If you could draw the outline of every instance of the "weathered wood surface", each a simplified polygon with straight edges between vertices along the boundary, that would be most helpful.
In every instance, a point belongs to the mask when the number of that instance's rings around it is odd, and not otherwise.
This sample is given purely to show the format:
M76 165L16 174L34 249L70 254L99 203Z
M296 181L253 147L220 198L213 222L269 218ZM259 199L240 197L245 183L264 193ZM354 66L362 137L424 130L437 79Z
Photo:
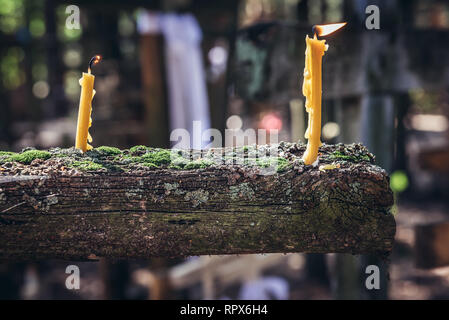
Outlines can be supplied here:
M306 146L292 143L282 143L274 148L279 151L278 157L285 159L284 166L270 171L258 162L242 162L243 158L249 159L255 155L252 151L267 147L241 149L244 155L234 151L220 163L215 156L224 149L214 149L202 154L203 159L209 159L204 168L191 169L184 163L184 168L174 166L176 161L170 160L157 167L139 160L161 150L122 151L119 155L94 150L83 155L65 150L50 150L51 157L45 160L37 159L26 165L3 159L0 165L0 260L35 260L51 258L77 260L96 259L100 257L132 259L157 256L172 257L178 256L282 252L330 253L334 252L388 254L392 248L395 232L395 221L389 210L393 203L393 197L386 172L373 164L373 157L362 145L323 145L320 149L320 162L318 166L305 166L300 160ZM80 170L80 163L87 159L101 167Z

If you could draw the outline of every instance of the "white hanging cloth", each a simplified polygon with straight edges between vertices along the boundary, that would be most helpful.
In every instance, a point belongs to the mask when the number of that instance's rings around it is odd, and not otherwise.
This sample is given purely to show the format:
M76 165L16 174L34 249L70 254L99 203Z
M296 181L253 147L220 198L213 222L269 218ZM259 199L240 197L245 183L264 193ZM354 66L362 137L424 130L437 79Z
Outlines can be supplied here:
M210 116L204 68L201 49L202 32L195 17L190 14L160 14L145 12L140 15L138 21L138 29L140 33L162 33L165 41L165 63L168 93L170 130L182 128L187 130L191 136L190 147L200 149L206 146L208 142L202 142L201 133L210 128ZM200 132L194 132L193 121L200 121L201 127Z

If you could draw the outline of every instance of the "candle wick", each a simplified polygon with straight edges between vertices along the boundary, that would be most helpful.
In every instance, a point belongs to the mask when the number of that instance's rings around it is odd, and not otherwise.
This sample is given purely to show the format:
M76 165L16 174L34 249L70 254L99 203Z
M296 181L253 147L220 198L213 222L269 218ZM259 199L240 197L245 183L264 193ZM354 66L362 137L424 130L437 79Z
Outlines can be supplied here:
M313 25L312 29L312 33L314 36L315 39L316 37L316 25Z
M89 62L88 67L88 72L91 73L91 69L93 65L97 64L101 59L101 56L100 55L96 55L92 57Z

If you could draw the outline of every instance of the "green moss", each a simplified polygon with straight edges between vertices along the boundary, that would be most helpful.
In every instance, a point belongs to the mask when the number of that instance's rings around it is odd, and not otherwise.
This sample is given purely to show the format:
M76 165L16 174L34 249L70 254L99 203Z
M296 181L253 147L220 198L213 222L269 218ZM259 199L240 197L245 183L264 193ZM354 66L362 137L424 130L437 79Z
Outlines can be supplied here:
M11 156L17 153L6 151L0 151L0 157L7 156Z
M150 168L158 168L160 167L154 164L155 163L147 162L143 162L142 165Z
M94 149L102 154L109 155L117 155L122 153L123 152L119 149L115 147L105 146L101 146L99 147Z
M142 151L144 147L146 151L151 149L144 146L137 146L130 149L130 151L131 155L123 155L122 158L125 162L131 162L140 163L148 167L159 167L162 165L171 165L171 160L172 154L170 150L158 149L154 151L148 152L141 155L136 155Z
M272 167L273 165L276 169L276 172L280 173L286 171L290 164L288 160L284 158L280 157L267 157L269 158L256 159L255 163L258 167L265 168ZM251 165L251 161L249 161L244 164L246 164ZM246 159L249 160L251 159Z
M53 155L54 157L59 158L70 157L68 156L70 155L61 153L57 153Z
M341 151L338 151L338 150L334 152L328 157L331 159L337 159L349 161L354 162L366 161L370 161L371 160L369 156L365 154L356 156L354 155L348 155Z
M364 161L369 161L370 163L371 159L368 155L364 155L358 158Z
M190 163L190 160L187 159L182 157L178 157L173 160L172 161L170 166L169 167L169 168L174 169L180 170L186 168L184 167Z
M132 162L136 159L134 158L138 158L138 157L130 155L131 154L121 154L123 155L118 155L117 158L120 158L122 160L128 160L125 162Z
M52 154L52 157L59 158L79 158L84 156L83 152L80 150L73 147L67 149L55 148L48 151Z
M0 151L0 164L7 163L5 162L10 162L11 160L10 158L11 156L17 154L13 152L4 151Z
M100 169L104 168L101 164L86 160L82 161L75 161L67 166L70 167L77 168L84 171L96 171Z
M288 160L284 158L279 157L277 161L277 164L276 171L279 173L286 171L289 168L290 164Z
M172 154L171 164L170 164L169 168L179 170L186 169L184 170L199 169L203 169L208 167L214 164L213 160L203 158L197 159L192 161L184 157L182 157L178 154Z
M140 154L144 153L148 150L151 149L143 145L137 145L135 146L130 148L129 150L130 154L136 155L134 154Z
M158 167L162 165L167 165L171 163L171 152L168 150L158 150L158 151L147 153L141 156L139 162L141 162L145 164L153 164Z
M212 165L213 163L212 161L204 159L198 159L187 163L184 167L184 169L188 170L193 169L203 169L208 167Z
M30 164L33 160L38 159L48 160L51 156L50 152L45 151L35 150L29 150L19 154L13 154L9 159L9 160L19 162L25 164Z
M263 168L267 168L271 166L272 162L270 158L264 158L262 159L256 159L256 165L259 167Z

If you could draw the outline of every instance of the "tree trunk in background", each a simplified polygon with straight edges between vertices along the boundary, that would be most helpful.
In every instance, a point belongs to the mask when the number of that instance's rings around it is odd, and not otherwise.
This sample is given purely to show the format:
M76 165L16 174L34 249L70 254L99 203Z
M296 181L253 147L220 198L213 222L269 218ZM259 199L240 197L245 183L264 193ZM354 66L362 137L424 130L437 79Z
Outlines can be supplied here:
M360 272L360 263L359 258L353 255L345 254L337 254L336 261L336 287L334 293L335 299L351 300L355 300L360 299L360 289L361 285Z
M145 34L140 36L140 59L142 68L141 78L142 76L142 93L145 109L144 121L147 133L146 140L143 144L158 147L169 147L169 142L167 108L165 97L165 89L163 72L162 39L160 35L155 35Z
M21 289L24 283L24 271L26 267L26 263L4 263L0 265L0 300L14 300L21 299Z
M308 1L310 0L302 0L298 2L297 7L297 15L298 21L305 24L306 22L307 24L308 16Z
M393 98L390 96L378 96L368 95L363 98L362 107L362 141L368 145L370 150L376 155L376 163L383 166L390 173L393 161L393 150L394 136L393 132L394 120L394 113ZM387 279L388 269L388 265L378 258L369 256L361 256L361 271L362 275L368 265L377 265L380 269L380 290L367 290L364 285L364 281L361 281L362 285L361 289L362 297L370 299L388 299L388 284Z
M47 52L46 52L48 71L48 82L51 89L43 110L43 118L50 119L59 116L67 114L68 106L69 105L65 99L65 95L62 77L64 73L60 63L61 60L59 56L59 49L56 30L56 15L55 11L56 3L54 0L47 0L45 3L46 36L45 36Z
M395 44L397 40L393 33L383 32L376 32L376 30L369 30L364 32L362 55L365 61L365 79L366 93L362 96L361 109L361 140L376 157L376 163L381 166L390 173L393 165L394 145L394 124L395 120L394 103L394 96L390 88L394 87L395 73L399 59ZM388 266L383 260L365 254L361 259L361 266L362 282L361 291L362 297L370 299L388 299ZM381 24L387 28L392 28L398 24L396 10L398 11L398 1L388 1L388 5L383 1L374 1L370 4L378 5L381 12ZM377 265L380 270L380 290L367 290L365 286L365 270L368 265ZM360 8L358 14L362 24L366 16L364 8Z
M128 298L126 295L127 288L130 280L129 265L128 261L123 260L119 261L112 261L104 258L100 260L100 272L104 287L103 288L103 298L109 300L123 300Z
M308 279L318 284L328 286L330 282L329 283L329 279L325 254L306 254L306 272Z
M396 132L395 137L396 144L394 154L394 163L391 170L406 170L407 166L407 160L405 146L406 133L406 129L404 123L404 119L407 114L410 107L411 102L410 97L408 93L398 93L395 98L395 103L394 101L396 115L395 118L397 122Z
M335 267L336 281L336 287L334 293L335 299L355 300L360 298L359 262L359 258L352 255L344 254L337 254ZM339 142L347 143L350 141L356 141L359 139L360 117L360 108L358 104L359 99L338 99L336 102L336 117L341 129L340 134L338 138Z

